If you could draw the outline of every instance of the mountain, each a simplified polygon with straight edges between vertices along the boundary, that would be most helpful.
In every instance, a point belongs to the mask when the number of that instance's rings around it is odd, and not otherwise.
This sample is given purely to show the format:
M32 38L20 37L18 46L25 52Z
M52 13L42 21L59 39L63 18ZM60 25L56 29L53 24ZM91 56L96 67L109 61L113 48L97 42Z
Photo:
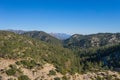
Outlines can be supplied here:
M116 44L120 43L120 33L98 33L98 34L84 35L75 34L73 35L68 39L64 40L64 45L65 47L74 48L86 48L95 47L99 47L103 46Z
M84 35L76 34L72 35L69 39L64 40L64 47L67 48L71 49L74 53L75 55L79 57L80 66L83 68L80 70L85 70L82 72L89 71L94 71L95 69L97 70L104 69L115 70L117 68L118 71L120 67L120 39L120 33L97 33L99 34Z
M50 35L57 38L58 39L63 40L68 39L71 35L63 33L50 33Z
M65 71L68 69L69 70L71 65L72 68L72 64L75 64L71 62L74 60L72 60L74 56L72 52L73 51L71 51L60 46L57 46L51 45L40 40L31 38L29 37L24 36L10 32L6 31L0 31L0 58L11 59L25 59L30 58L38 62L46 62L54 64L58 68L60 69L61 73L63 71ZM67 65L67 62L70 61L69 66L68 64L69 68L67 66L66 68L66 70L65 69L65 65L64 67L65 63ZM61 68L62 70L61 72Z
M45 42L49 43L53 45L62 45L61 40L58 39L50 35L49 34L42 31L29 31L22 34L22 35L34 38L40 40L44 41Z
M8 31L13 32L18 34L22 34L28 31L21 30L17 30L7 29L9 30L5 30Z
M120 42L119 44L120 34L118 33L103 33L88 35L82 35L76 34L67 39L63 42L64 47L59 45L59 40L42 31L34 31L26 32L22 34L18 34L13 32L7 31L0 31L0 79L3 80L15 80L13 79L20 80L39 80L41 79L46 80L44 79L51 80L101 80L120 80L119 76L120 77L118 72L120 67ZM53 42L49 42L49 40L51 41ZM66 44L70 43L69 44L69 45ZM86 45L88 46L83 46Z
M63 33L46 33L42 31L27 31L21 30L17 30L7 29L9 30L5 30L8 31L13 32L19 34L23 34L29 32L27 33L34 32L34 33L37 32L35 33L41 32L43 34L48 35L52 37L56 38L60 40L64 40L70 37L71 35Z

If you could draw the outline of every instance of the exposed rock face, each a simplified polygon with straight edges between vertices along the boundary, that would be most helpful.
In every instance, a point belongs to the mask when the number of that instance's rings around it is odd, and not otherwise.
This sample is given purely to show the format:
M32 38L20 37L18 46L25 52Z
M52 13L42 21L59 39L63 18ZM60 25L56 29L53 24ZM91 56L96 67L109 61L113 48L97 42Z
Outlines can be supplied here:
M93 47L97 46L98 47L100 45L99 42L100 41L99 38L95 37L92 37L91 42L91 46Z

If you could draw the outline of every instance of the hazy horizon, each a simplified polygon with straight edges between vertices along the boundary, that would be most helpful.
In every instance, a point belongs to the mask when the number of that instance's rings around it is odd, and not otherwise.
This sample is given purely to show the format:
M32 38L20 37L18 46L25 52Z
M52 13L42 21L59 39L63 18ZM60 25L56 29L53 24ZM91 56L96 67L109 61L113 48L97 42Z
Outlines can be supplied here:
M34 31L41 31L45 32L49 34L53 33L54 34L62 34L71 35L71 36L76 34L83 35L89 35L102 33L114 33L112 34L116 33L120 33L120 32L103 32L91 33L86 34L78 33L70 33L58 32L48 32L41 30L25 30L13 29L0 29L0 30L5 31L11 31L9 30L13 31L11 30L16 31L27 31L25 32Z
M78 34L85 34L104 33L115 33L120 32L120 0L0 0L0 30L4 30L8 29L19 30L31 31L35 30L40 31L44 31L48 33L52 33L50 32L57 33Z

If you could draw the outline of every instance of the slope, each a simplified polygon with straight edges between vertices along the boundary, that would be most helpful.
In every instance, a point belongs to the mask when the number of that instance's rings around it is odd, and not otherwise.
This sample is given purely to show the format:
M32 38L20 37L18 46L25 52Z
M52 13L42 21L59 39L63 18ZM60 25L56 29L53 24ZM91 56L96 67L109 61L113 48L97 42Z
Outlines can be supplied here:
M66 49L63 48L59 46L55 46L54 48L54 46L47 43L43 42L39 40L24 36L16 34L11 32L5 31L0 31L0 56L1 58L12 59L26 59L30 58L34 60L36 62L45 63L45 62L54 64L57 69L57 71L62 72L60 73L64 73L70 71L71 71L71 67L75 66L74 65L74 55L70 50Z
M107 45L113 45L119 43L120 43L120 33L98 33L98 34L84 35L75 34L68 39L64 41L64 46L70 48L86 48L95 47L99 47Z
M62 45L60 40L42 31L31 31L27 32L21 35L27 36L40 40L44 41L53 45L58 45L56 46L60 45L58 46Z

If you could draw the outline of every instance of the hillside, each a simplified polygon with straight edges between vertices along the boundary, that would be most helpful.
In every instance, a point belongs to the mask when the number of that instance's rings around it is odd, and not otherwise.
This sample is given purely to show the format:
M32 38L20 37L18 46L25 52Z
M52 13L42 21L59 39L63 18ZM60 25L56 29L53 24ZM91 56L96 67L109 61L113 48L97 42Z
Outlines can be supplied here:
M108 45L112 45L120 43L120 33L98 33L98 34L84 35L75 34L68 39L64 41L64 46L70 48L86 48L95 47L99 47Z
M119 73L115 71L119 71L120 65L120 46L119 42L120 36L119 38L119 33L114 34L110 33L105 34L101 33L102 34L86 35L87 36L79 35L74 35L70 38L64 41L66 41L77 42L77 44L66 46L65 45L66 49L61 46L57 45L54 44L61 44L58 42L53 41L57 38L54 38L43 32L29 32L22 34L22 35L7 31L0 31L0 70L0 74L3 79L1 80L6 80L11 78L16 79L23 80L23 77L28 79L26 80L35 80L33 79L39 80L42 78L43 80L47 79L50 80L61 80L59 79L66 80L74 80L72 79L79 80L94 80L99 79L108 80L107 78L112 78L110 79L109 80L113 80L120 79ZM86 43L90 41L88 40L94 41L93 37L94 38L96 38L100 40L96 42L103 45L97 45L96 47L95 43ZM89 46L82 46L76 45L81 43L82 40L86 42L82 44L89 44ZM49 39L51 40L56 43L53 44L48 42L46 42L50 40ZM46 35L49 38L46 39ZM104 44L101 42L105 42ZM45 38L43 36L44 34ZM66 44L67 43L63 44L66 45ZM110 73L109 74L109 75L106 74Z
M93 72L89 72L84 74L79 74L77 73L73 75L69 74L64 75L56 71L56 67L55 69L54 65L50 64L47 63L42 66L37 66L36 68L32 69L28 69L20 65L20 63L18 66L18 62L21 60L5 59L0 59L0 65L3 65L1 66L0 67L0 79L3 80L42 80L40 79L45 80L120 80L120 74L118 72L106 70L106 71Z
M44 41L53 45L60 45L58 46L62 45L61 41L58 39L42 31L28 31L30 32L26 32L22 34L22 35L34 38L39 40Z
M0 31L0 57L8 59L22 59L20 58L24 59L31 58L38 62L45 63L43 62L48 62L54 64L59 68L62 73L61 69L63 69L63 71L67 71L67 69L70 70L72 64L75 64L73 63L72 62L72 57L74 57L73 53L67 49L65 49L59 46L55 46L54 48L54 46L47 43L43 42L39 40L28 37L27 37L20 35L10 32L4 31ZM71 61L70 62L72 63L69 63L69 67L70 68L66 67L66 70L64 65L68 63L67 62Z
M79 68L80 72L99 70L104 69L115 70L120 68L120 63L119 65L120 59L120 33L97 33L99 34L86 35L82 35L76 34L72 36L68 39L64 41L64 47L67 48L71 49L77 57L78 56L79 56L79 60L81 68Z

